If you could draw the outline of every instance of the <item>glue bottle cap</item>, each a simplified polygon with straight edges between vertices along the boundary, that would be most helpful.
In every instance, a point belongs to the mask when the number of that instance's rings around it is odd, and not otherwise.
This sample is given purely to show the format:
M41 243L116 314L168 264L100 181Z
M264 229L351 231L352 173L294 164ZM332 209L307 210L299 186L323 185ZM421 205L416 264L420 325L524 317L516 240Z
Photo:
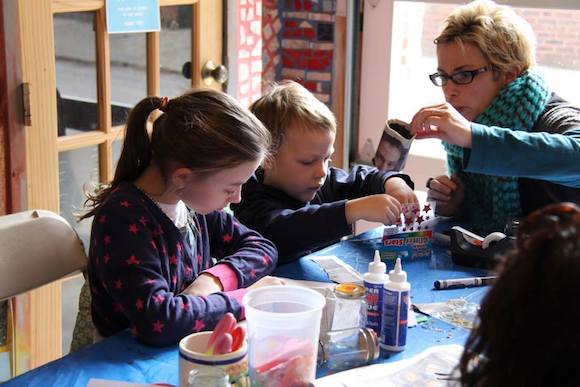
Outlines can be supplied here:
M392 282L397 282L401 283L407 281L407 274L406 272L402 270L401 259L397 257L396 261L395 268L389 272L389 280Z
M372 273L381 274L385 274L386 270L386 264L380 260L380 254L378 250L375 250L374 257L373 261L368 263L368 272Z

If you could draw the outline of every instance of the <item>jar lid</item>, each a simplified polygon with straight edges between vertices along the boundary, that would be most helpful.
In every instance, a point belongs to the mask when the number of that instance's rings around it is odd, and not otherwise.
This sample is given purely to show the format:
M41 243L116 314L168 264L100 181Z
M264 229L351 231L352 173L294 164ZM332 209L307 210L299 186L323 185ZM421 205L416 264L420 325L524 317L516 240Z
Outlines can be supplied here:
M380 353L379 342L376 332L370 328L361 328L362 334L366 341L368 353L367 361L369 364L378 359Z
M335 287L334 291L337 297L341 298L345 298L356 299L364 297L365 290L363 286L358 284L350 283L341 283Z

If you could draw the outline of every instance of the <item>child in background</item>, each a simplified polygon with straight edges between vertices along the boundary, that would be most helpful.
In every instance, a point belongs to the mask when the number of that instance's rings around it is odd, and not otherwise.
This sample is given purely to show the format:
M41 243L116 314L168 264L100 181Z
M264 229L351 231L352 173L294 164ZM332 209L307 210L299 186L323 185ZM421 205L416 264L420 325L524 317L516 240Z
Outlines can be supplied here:
M577 352L580 347L580 332L578 328L580 309L576 306L580 296L580 207L573 203L552 204L529 215L518 229L517 249L505 258L499 277L483 300L479 314L479 323L468 338L459 366L461 386L495 387L500 386L577 386Z
M243 187L241 203L232 206L237 217L248 226L256 229L276 244L280 256L279 263L285 263L297 258L311 250L325 246L352 232L352 226L358 219L389 224L395 223L401 214L401 203L417 203L410 177L397 172L385 173L366 166L356 166L349 174L340 169L329 167L330 158L333 152L336 127L334 116L327 107L302 86L293 81L275 86L252 105L251 110L262 121L273 137L272 156L267 158L263 164Z
M100 335L108 336L130 327L134 335L146 343L159 346L175 344L183 337L193 332L212 329L226 312L232 312L239 319L243 317L241 299L249 285L254 287L282 283L277 279L265 276L275 268L277 253L272 243L241 224L222 209L230 203L240 201L240 188L267 154L270 135L254 116L225 94L209 90L191 92L174 99L148 97L139 102L129 115L123 149L111 186L89 200L93 207L84 217L94 216L92 227L88 269L92 301L91 309L93 321ZM150 138L147 129L147 119L156 108L164 112L154 122Z

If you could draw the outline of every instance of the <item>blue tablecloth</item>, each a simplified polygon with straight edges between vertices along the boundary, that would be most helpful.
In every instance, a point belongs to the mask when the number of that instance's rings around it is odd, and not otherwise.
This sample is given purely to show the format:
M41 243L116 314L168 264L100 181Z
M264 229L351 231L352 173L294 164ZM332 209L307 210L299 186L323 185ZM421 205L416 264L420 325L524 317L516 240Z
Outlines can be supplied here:
M106 339L83 350L66 356L22 375L7 382L3 386L50 386L85 387L90 378L95 378L144 383L164 382L178 385L178 355L177 346L158 348L142 345L126 331ZM487 288L469 288L437 291L433 290L433 282L438 279L458 278L485 274L482 270L466 268L453 265L448 251L441 247L435 246L431 257L404 261L403 266L412 285L411 298L414 304L446 301L450 299L462 297L472 302L479 303ZM375 229L363 234L356 238L345 240L277 269L275 275L296 279L328 282L329 278L318 265L308 258L312 256L329 255L336 255L361 272L366 272L368 263L373 257L374 249L380 245L381 229ZM463 344L468 334L467 330L453 326L437 319L431 319L428 323L409 329L407 339L407 346L405 352L379 358L378 362L400 360L417 354L430 346L455 343ZM323 368L317 371L319 377L326 372ZM390 262L388 269L392 269L394 263Z

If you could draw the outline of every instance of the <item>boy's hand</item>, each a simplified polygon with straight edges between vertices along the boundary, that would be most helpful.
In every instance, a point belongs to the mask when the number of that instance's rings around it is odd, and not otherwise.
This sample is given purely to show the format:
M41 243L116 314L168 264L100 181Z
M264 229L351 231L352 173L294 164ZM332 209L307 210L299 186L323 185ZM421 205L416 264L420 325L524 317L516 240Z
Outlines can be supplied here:
M223 290L221 283L219 279L208 273L201 273L187 288L183 290L183 294L195 296L206 296L213 293L219 292Z
M391 177L386 181L384 185L385 193L392 196L396 199L402 204L408 203L412 203L419 206L419 202L414 192L401 177Z
M458 215L459 210L464 198L464 185L457 175L454 174L451 178L444 175L431 179L429 183L427 195L428 195L427 200L434 200L436 203L436 213L445 216L451 216Z
M400 202L395 197L385 194L377 194L346 201L345 212L348 224L352 224L358 220L365 220L373 222L379 222L387 225L394 224L400 217L402 209Z

